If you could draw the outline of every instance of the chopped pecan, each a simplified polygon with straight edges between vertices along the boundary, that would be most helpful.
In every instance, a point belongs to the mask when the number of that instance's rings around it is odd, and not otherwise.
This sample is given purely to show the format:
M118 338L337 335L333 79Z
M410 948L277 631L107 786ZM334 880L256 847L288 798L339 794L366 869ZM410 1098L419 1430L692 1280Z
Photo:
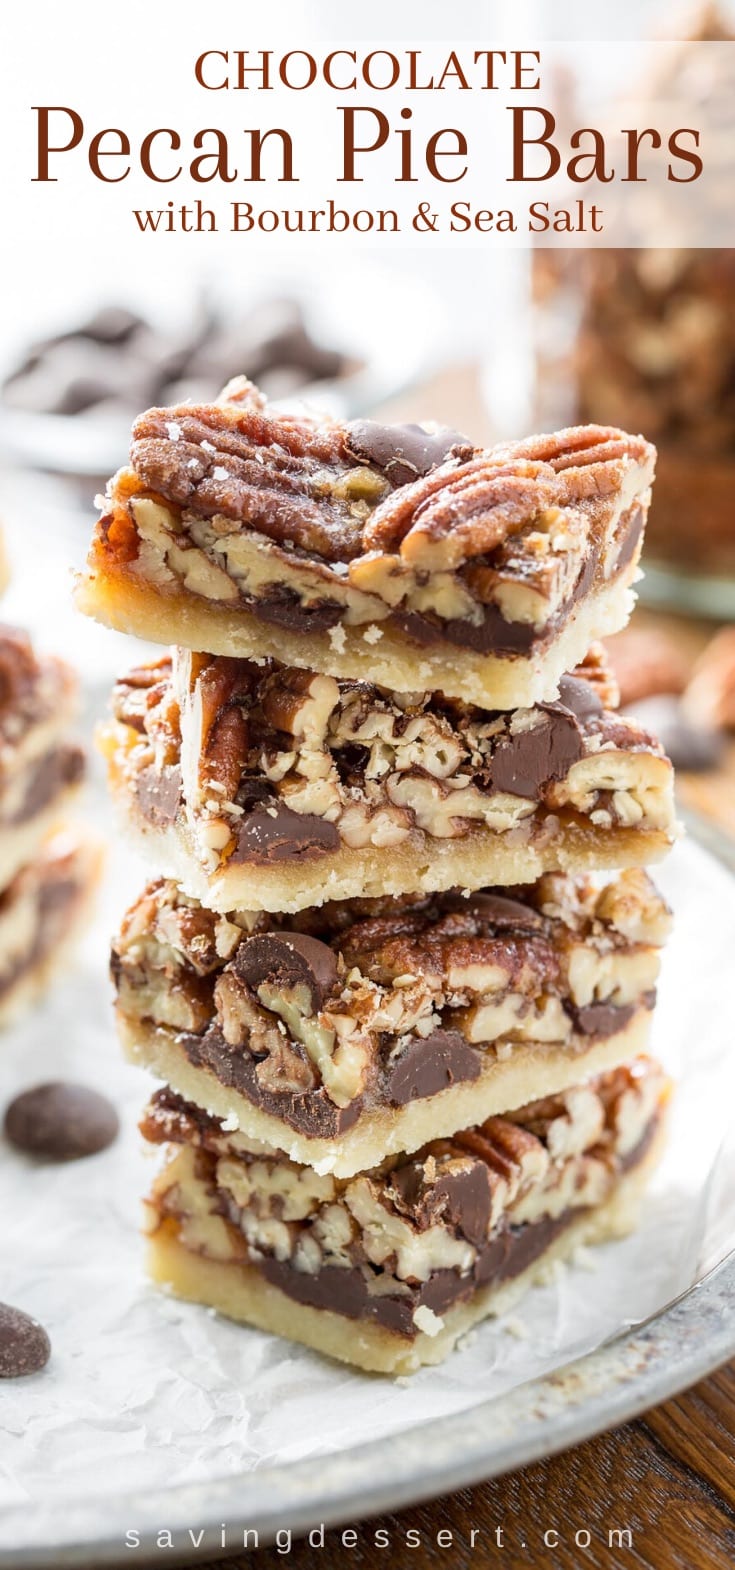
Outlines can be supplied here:
M269 1053L256 1067L256 1077L264 1090L299 1094L314 1090L319 1084L318 1076L305 1053L301 1052L287 1036L275 1031L269 1042Z
M192 900L191 903L165 904L159 912L155 928L161 938L183 956L197 975L207 975L220 968L242 939L242 930L225 917L216 915Z
M507 1117L491 1117L479 1128L466 1131L454 1136L453 1143L460 1149L478 1157L507 1183L510 1195L514 1194L522 1185L543 1175L547 1163L544 1149L539 1140L527 1127L511 1122Z
M195 733L199 744L200 776L215 781L224 799L234 799L246 764L249 744L249 727L244 703L251 696L257 673L247 662L221 657L193 656L191 674L194 686L191 701L192 714L195 718Z
M312 746L320 747L323 743L330 714L340 700L339 686L333 678L298 669L279 668L263 684L260 696L262 712L267 722L277 731L281 731Z

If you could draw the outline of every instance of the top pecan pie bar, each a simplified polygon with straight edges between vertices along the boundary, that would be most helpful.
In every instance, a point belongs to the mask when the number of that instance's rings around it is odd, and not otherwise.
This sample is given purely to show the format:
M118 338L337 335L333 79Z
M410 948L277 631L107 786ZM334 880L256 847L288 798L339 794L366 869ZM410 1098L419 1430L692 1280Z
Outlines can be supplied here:
M270 409L252 384L242 379L226 388L219 403L148 410L134 425L130 464L110 484L78 595L82 610L122 630L201 651L245 657L273 656L291 665L349 678L367 678L400 691L434 691L502 709L554 698L560 676L580 661L593 639L621 628L628 618L656 453L644 439L607 427L580 427L483 450L452 430L287 416Z

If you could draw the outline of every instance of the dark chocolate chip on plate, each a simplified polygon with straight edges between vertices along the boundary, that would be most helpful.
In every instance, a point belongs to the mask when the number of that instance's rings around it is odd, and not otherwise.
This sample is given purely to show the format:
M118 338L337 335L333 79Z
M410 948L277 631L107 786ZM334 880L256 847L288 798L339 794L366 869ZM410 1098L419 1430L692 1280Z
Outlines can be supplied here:
M36 1373L44 1368L49 1359L51 1347L48 1335L41 1325L24 1311L0 1302L0 1379L21 1377Z
M4 1125L5 1135L14 1146L26 1154L55 1161L73 1160L97 1153L111 1144L119 1131L119 1120L114 1108L107 1098L89 1087L72 1083L50 1082L33 1087L17 1096L7 1108Z

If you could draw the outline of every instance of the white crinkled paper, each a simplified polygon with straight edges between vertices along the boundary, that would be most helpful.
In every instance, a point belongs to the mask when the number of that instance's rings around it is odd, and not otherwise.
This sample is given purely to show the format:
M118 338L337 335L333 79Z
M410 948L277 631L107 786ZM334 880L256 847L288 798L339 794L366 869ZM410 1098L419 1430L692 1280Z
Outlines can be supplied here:
M665 958L653 1045L680 1079L668 1156L650 1191L637 1235L593 1251L527 1296L508 1322L486 1322L445 1365L402 1382L364 1377L296 1346L219 1320L209 1311L178 1303L150 1287L142 1275L138 1204L153 1171L135 1126L150 1085L146 1075L122 1063L113 1035L106 967L109 931L144 875L116 848L97 920L79 963L42 1009L0 1042L0 1089L3 1103L24 1086L49 1077L81 1078L109 1093L122 1111L123 1133L112 1150L68 1166L36 1166L0 1144L1 1297L36 1314L52 1335L53 1359L43 1375L0 1386L0 1507L79 1496L210 1480L259 1466L326 1454L467 1408L588 1352L632 1322L645 1319L687 1287L732 1245L735 1225L722 1201L732 1191L735 1151L726 1144L735 1087L731 971L735 949L735 880L690 839L679 846L656 877L675 909L676 927Z

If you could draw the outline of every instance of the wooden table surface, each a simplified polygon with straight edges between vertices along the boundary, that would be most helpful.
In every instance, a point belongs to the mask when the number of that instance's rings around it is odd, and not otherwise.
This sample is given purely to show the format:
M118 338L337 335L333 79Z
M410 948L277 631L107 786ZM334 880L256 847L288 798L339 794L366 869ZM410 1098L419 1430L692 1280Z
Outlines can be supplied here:
M558 1456L508 1476L396 1514L356 1524L343 1545L341 1528L324 1534L324 1547L304 1540L292 1544L289 1554L272 1546L208 1564L204 1570L268 1570L287 1564L293 1570L321 1570L334 1566L373 1570L382 1565L413 1570L462 1570L490 1566L505 1570L534 1570L538 1566L562 1570L730 1570L735 1563L735 1459L733 1455L733 1414L735 1410L735 1368L733 1364L676 1399L631 1423Z
M315 1570L334 1565L370 1570L382 1564L421 1570L492 1565L507 1570L551 1566L558 1570L599 1567L603 1570L731 1570L735 1565L735 1362L686 1393L629 1424L527 1469L409 1510L352 1526L353 1533L343 1545L340 1530L326 1533L323 1546L294 1542L287 1554L272 1546L208 1564L204 1570L271 1570L286 1563L294 1570ZM732 741L722 766L709 774L678 777L680 799L704 813L735 837L735 745ZM420 418L424 408L432 408L437 418L475 435L468 410L478 406L465 373L457 372L430 388L423 405L403 404L390 410L391 418ZM639 622L663 623L693 660L712 631L706 624L638 610Z

